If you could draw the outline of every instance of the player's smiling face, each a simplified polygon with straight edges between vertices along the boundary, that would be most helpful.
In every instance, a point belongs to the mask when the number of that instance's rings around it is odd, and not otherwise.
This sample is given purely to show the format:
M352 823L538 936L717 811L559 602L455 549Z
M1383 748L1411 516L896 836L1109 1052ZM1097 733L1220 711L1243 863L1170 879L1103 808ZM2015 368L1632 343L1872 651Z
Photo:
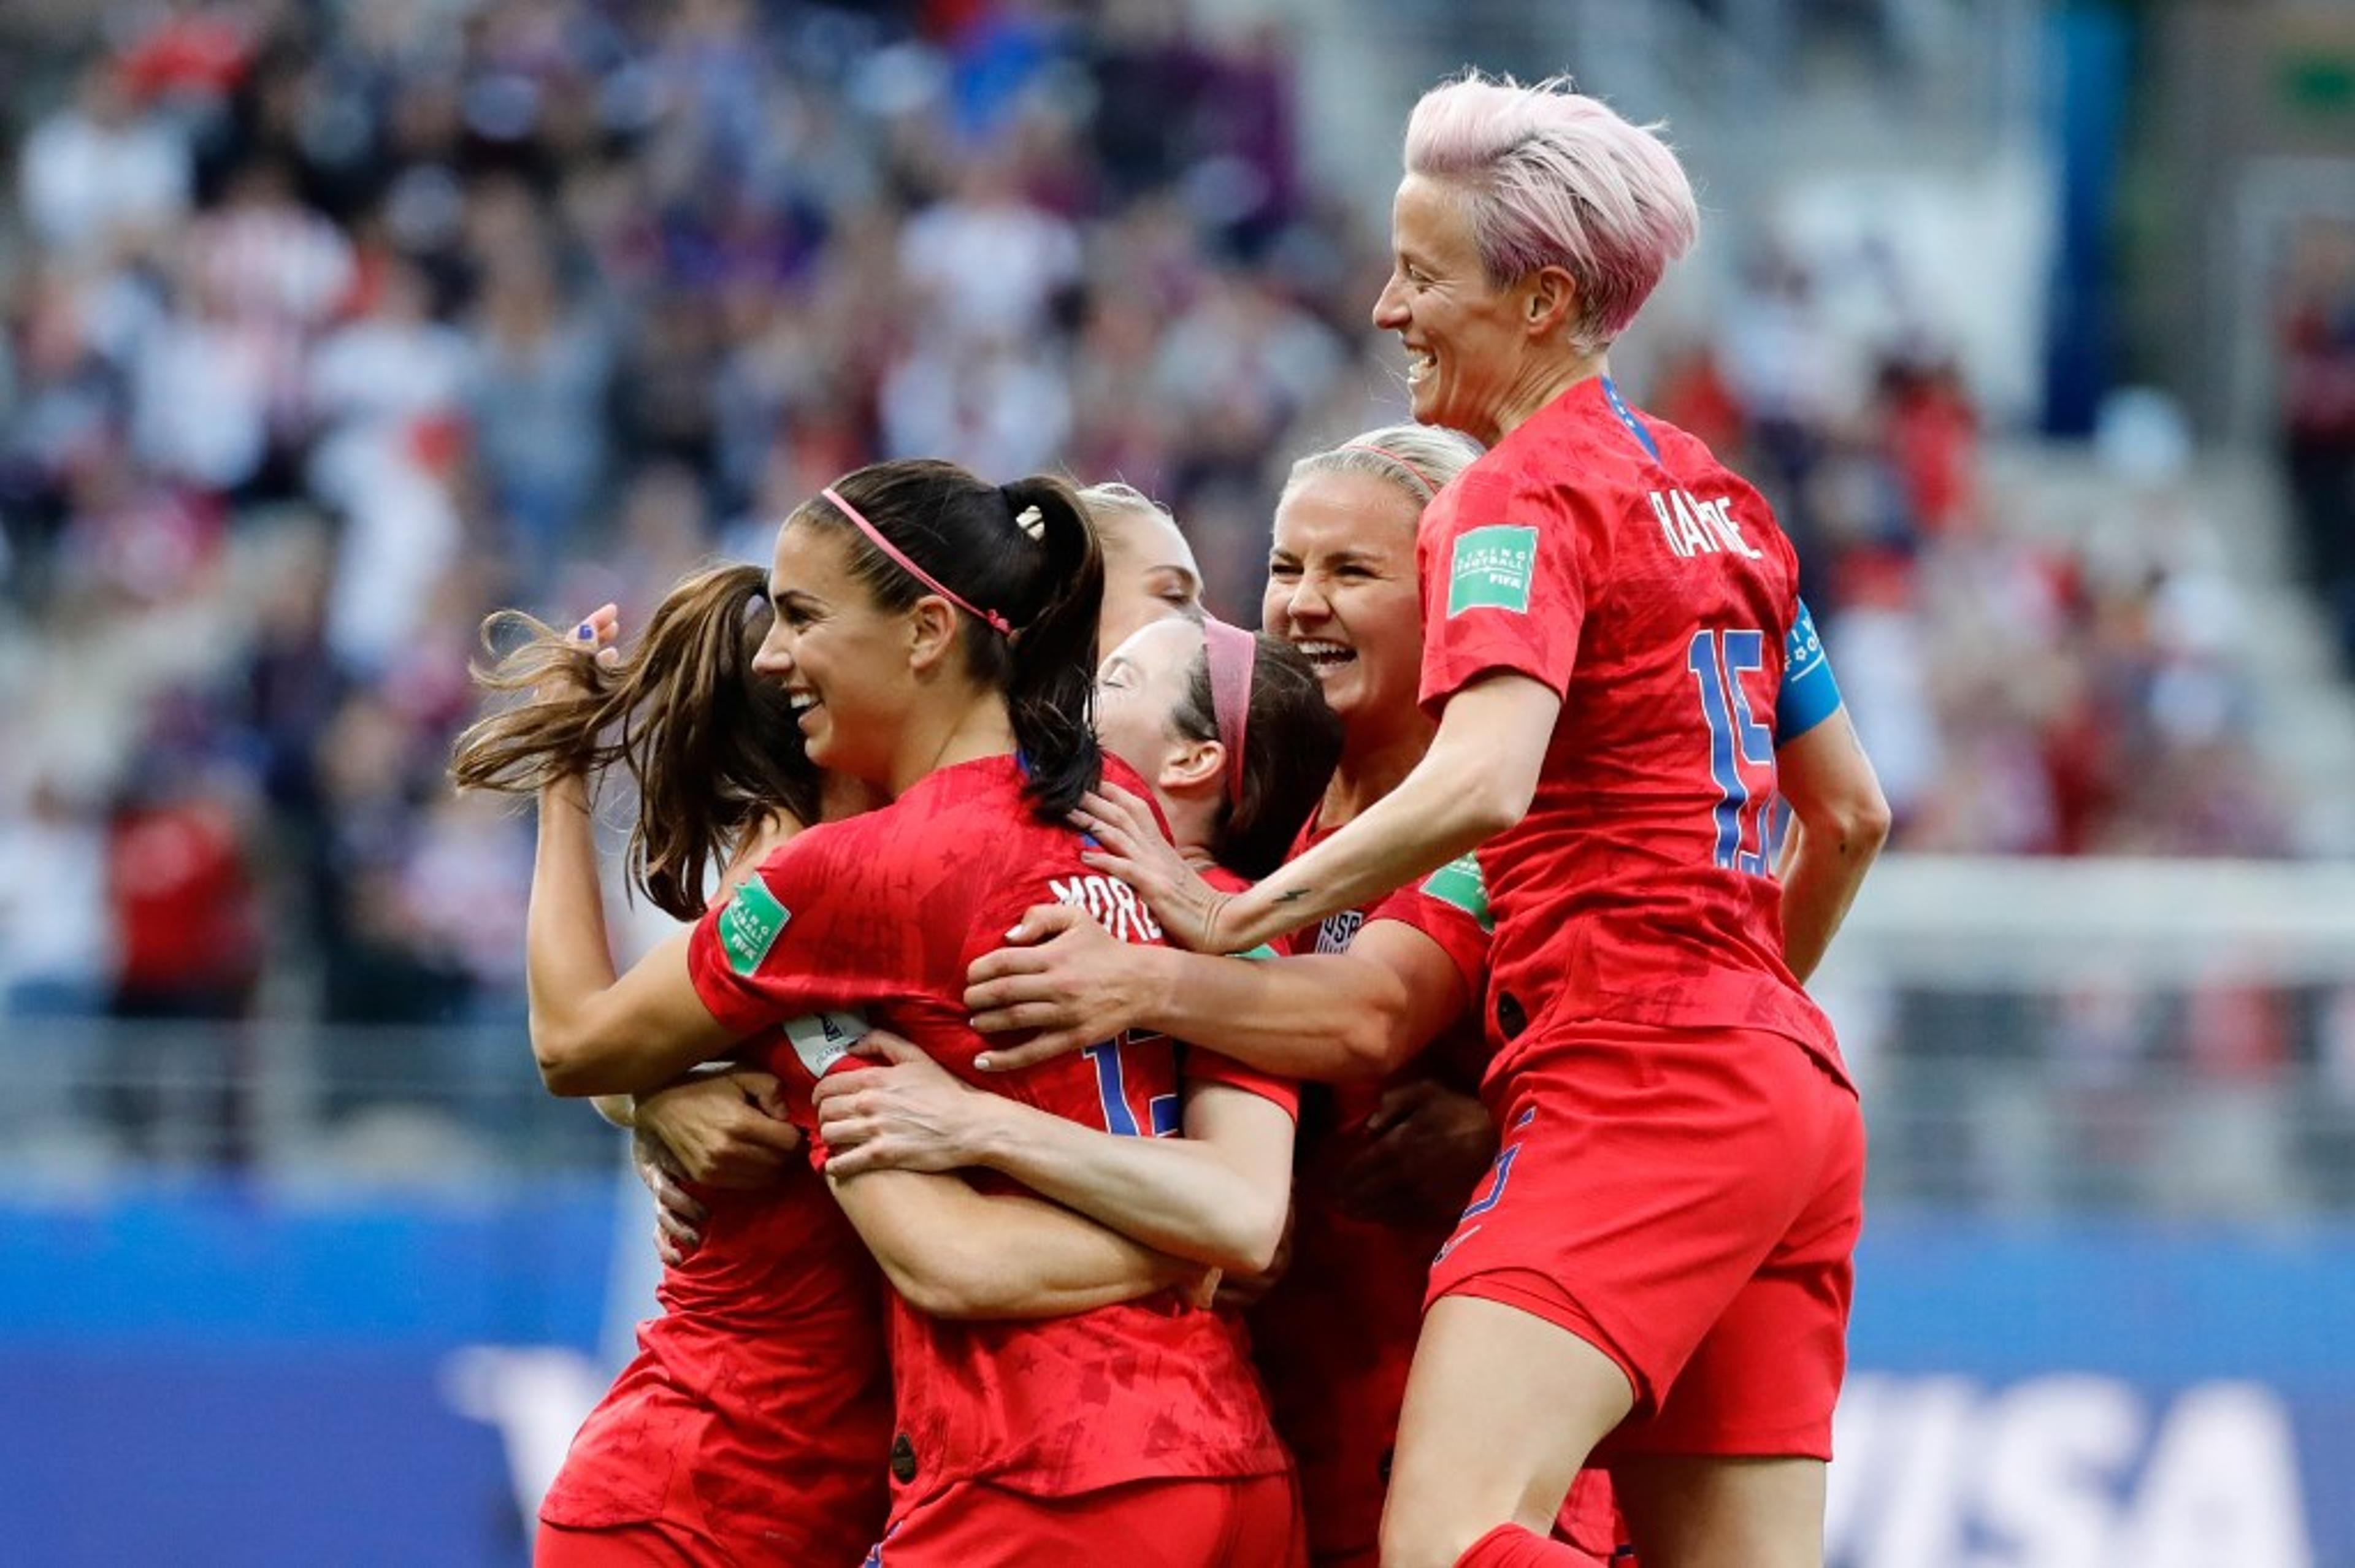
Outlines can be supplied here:
M1294 643L1316 667L1328 704L1348 728L1385 723L1415 710L1423 636L1414 545L1419 507L1398 485L1364 474L1317 472L1305 476L1284 496L1275 517L1262 623L1270 633Z
M781 682L788 694L811 761L817 766L867 782L889 786L894 743L906 711L908 694L906 616L883 610L853 574L848 538L841 529L790 521L778 531L769 584L775 617L752 666L758 675Z
M1524 290L1493 283L1482 264L1465 202L1447 182L1409 173L1399 187L1392 213L1393 269L1372 311L1376 327L1397 333L1408 354L1407 375L1416 421L1453 428L1492 444L1527 373Z

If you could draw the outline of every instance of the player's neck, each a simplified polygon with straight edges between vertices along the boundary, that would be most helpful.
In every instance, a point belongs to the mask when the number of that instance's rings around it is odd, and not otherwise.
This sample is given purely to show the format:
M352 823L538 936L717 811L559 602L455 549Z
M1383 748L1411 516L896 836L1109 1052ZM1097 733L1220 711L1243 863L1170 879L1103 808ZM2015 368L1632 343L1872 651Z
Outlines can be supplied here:
M1001 700L986 699L939 714L915 717L894 757L888 788L894 799L932 772L987 757L1014 754L1019 748Z
M1155 794L1169 827L1172 845L1189 866L1199 869L1216 863L1209 846L1215 826L1217 808L1214 802L1199 802L1157 788Z
M1327 830L1346 824L1392 791L1424 756L1436 727L1418 711L1396 728L1380 735L1359 738L1359 726L1346 731L1343 752L1320 807L1318 825Z
M1593 378L1608 375L1607 354L1539 359L1524 368L1514 388L1496 411L1494 435L1487 438L1487 443L1492 446L1575 385Z
M842 773L828 772L821 776L818 820L827 822L843 820L879 807L886 803L885 796L873 785Z

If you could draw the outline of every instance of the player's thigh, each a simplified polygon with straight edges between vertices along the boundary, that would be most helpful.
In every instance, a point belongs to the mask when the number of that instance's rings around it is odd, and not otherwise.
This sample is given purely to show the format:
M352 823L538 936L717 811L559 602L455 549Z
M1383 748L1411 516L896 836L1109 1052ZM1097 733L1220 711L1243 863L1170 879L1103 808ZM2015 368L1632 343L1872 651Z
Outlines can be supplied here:
M1613 1466L1614 1485L1643 1568L1822 1568L1827 1466L1819 1459L1798 1457L1747 1457L1664 1455L1626 1457Z
M1467 1546L1497 1525L1514 1520L1542 1536L1550 1530L1586 1454L1630 1411L1635 1393L1626 1374L1614 1359L1565 1327L1499 1301L1459 1294L1440 1298L1428 1309L1409 1379L1383 1523L1382 1560L1387 1568L1448 1568Z

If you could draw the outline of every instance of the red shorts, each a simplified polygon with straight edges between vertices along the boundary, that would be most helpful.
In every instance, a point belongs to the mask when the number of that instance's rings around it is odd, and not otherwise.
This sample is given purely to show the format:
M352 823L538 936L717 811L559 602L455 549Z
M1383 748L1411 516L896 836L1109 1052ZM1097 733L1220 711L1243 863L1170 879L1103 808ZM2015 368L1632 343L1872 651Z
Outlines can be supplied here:
M866 1561L867 1568L1095 1568L1113 1563L1136 1568L1303 1568L1307 1560L1296 1479L1288 1472L1233 1479L1183 1477L1146 1479L1068 1497L1035 1497L977 1481L958 1481L898 1512Z
M1614 1490L1607 1472L1592 1467L1578 1472L1557 1516L1551 1540L1579 1549L1596 1568L1612 1563L1627 1536L1616 1505Z
M1637 1397L1632 1416L1597 1449L1595 1462L1641 1453L1829 1457L1832 1413L1844 1372L1853 1250L1861 1224L1864 1132L1857 1098L1793 1040L1765 1031L1680 1031L1588 1020L1548 1040L1516 1042L1509 1069L1487 1086L1504 1139L1496 1165L1434 1264L1427 1301L1459 1294L1508 1304L1557 1324L1608 1354L1627 1375Z
M665 1520L596 1528L578 1528L551 1524L543 1520L539 1522L533 1555L533 1568L702 1568L730 1560L709 1538Z

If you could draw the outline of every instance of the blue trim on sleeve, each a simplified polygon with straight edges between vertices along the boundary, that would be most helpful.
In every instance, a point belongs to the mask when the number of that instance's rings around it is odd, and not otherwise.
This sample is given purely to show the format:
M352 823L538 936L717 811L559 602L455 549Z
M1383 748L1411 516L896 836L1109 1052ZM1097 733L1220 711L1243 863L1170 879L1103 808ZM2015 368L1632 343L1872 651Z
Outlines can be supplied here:
M1842 697L1825 648L1807 607L1802 600L1786 640L1786 660L1776 708L1776 744L1787 744L1828 719L1842 706Z

